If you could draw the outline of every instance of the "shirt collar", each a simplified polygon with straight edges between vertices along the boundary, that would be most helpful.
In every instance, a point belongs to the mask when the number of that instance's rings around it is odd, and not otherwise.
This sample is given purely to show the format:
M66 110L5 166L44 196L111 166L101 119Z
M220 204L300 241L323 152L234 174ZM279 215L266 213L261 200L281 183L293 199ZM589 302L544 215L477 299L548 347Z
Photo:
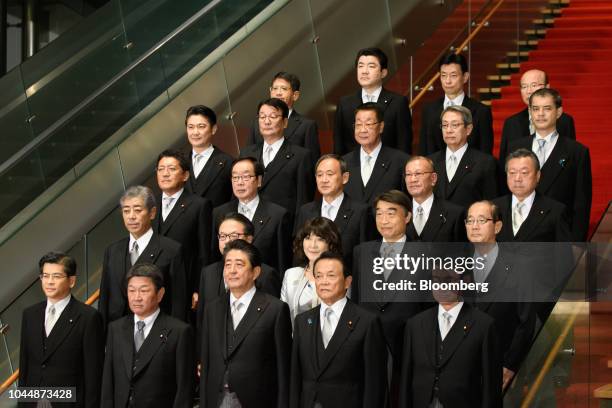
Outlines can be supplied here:
M255 294L256 290L255 286L253 284L253 287L252 287L239 298L236 298L230 290L230 307L235 301L239 300L243 305L247 308Z
M372 95L374 97L374 101L378 102L378 100L382 91L382 85L379 87L371 93L369 94ZM362 87L362 101L365 100L367 101L367 97L368 93Z
M406 239L406 235L403 235L401 238L396 241L392 242L395 243L405 243L407 238ZM390 242L388 241L383 237L382 243L383 242Z
M211 144L210 146L200 153L198 153L194 150L192 148L192 159L196 157L195 156L199 154L205 158L211 156L214 149L213 145Z
M536 130L534 141L535 141L543 139L546 140L546 146L550 146L553 139L557 139L556 138L558 134L556 130L555 130L544 137L540 137Z
M180 197L184 190L184 188L181 188L181 189L172 195L168 195L164 192L162 192L162 199L171 197L174 198L174 202L176 202Z
M454 152L452 152L450 148L446 147L446 160L449 160L450 156L453 155L455 156L457 160L457 164L461 161L462 157L465 153L468 147L468 143L466 142L465 144Z
M321 302L320 314L321 319L323 319L325 315L325 311L329 308L331 308L334 312L337 318L339 319L347 302L347 299L345 295L344 297L340 299L333 304L332 305L328 305L323 302Z
M533 204L535 197L536 191L535 193L535 190L521 202L527 206L527 208L531 208ZM517 197L513 194L512 197L512 208L514 208L519 201Z
M478 244L474 244L475 248L474 257L477 258L477 257L486 258L486 260L487 264L488 264L495 261L499 252L499 247L497 243L496 242L490 251L489 251L485 254L481 254L478 250Z
M366 153L362 146L361 148L360 146L360 152L361 162L363 163L365 160L366 156L369 156L373 158L375 162L381 150L382 146L382 142L379 142L379 143L373 150L370 154Z
M260 199L258 195L256 195L253 199L247 202L243 202L239 200L239 204L245 206L250 210L253 215L260 201Z
M142 319L145 323L145 327L149 327L153 324L157 317L160 313L160 308L158 307L155 312L143 319ZM135 327L137 322L141 320L135 313L134 315L134 321Z
M430 213L432 205L433 205L434 197L433 192L427 199L420 204L418 203L413 199L412 204L413 214L413 218L416 214L416 210L419 205L423 208L424 215L428 215Z
M48 310L52 304L53 306L54 304L57 313L58 310L62 310L66 307L69 302L71 298L71 294L68 294L66 297L54 303L49 299L47 299L47 306L46 310Z
M142 253L142 252L148 245L153 235L153 229L149 227L149 230L143 234L140 238L136 239L130 234L130 237L128 250L130 252L133 247L133 243L136 242L138 243L139 252Z
M459 314L464 303L465 302L461 301L459 302L449 310L445 310L441 305L439 305L438 310L438 318L442 318L444 312L449 313L453 317L452 322L456 321Z
M444 107L449 106L450 102L453 101L451 102L455 105L461 106L465 97L465 93L463 91L461 94L456 97L456 98L451 100L445 93L444 103Z
M342 191L339 196L334 199L331 203L328 203L323 197L322 202L322 207L327 205L331 205L335 208L338 209L340 206L342 202L344 197L344 193Z
M264 150L264 153L268 146L271 146L274 152L277 152L280 148L285 140L284 137L281 137L281 138L271 144L268 144L268 143L264 141L264 147L263 152Z

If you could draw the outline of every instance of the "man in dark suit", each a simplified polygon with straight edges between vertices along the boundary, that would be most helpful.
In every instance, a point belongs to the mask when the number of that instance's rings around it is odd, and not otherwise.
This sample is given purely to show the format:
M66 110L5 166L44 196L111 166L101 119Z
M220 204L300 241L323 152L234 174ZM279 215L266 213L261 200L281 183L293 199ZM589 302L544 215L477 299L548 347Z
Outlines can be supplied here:
M382 135L386 126L383 116L383 112L379 105L375 103L369 102L356 107L355 114L354 138L360 147L343 156L347 164L349 173L353 175L345 186L344 191L354 200L371 205L376 196L391 189L404 190L403 176L404 166L409 156L402 151L386 146L382 141Z
M343 191L350 177L346 161L336 154L327 154L320 158L315 167L315 176L318 190L321 195L321 199L305 204L298 213L294 231L295 235L306 221L321 216L331 219L337 226L341 236L342 252L346 263L351 264L353 248L360 243L368 240L373 234L374 226L370 208L367 204L354 201Z
M492 200L500 210L503 226L497 237L500 242L514 241L521 242L571 242L571 236L568 222L569 216L565 205L542 194L537 192L536 188L540 179L540 170L538 157L531 150L523 149L518 149L507 155L505 168L508 186L511 194Z
M382 134L382 141L385 146L397 149L407 153L412 152L412 121L408 101L406 97L389 91L382 86L384 78L388 75L388 58L380 48L366 48L358 51L355 63L357 80L361 88L357 93L341 97L337 107L334 124L334 154L343 155L354 150L358 147L354 137L355 115L356 108L365 103L370 102L378 104L383 114L380 120L385 122L384 132Z
M438 305L422 312L410 319L406 325L402 369L402 385L400 399L400 407L467 408L479 407L502 408L502 368L496 332L493 318L463 301L458 290L441 288L432 292ZM452 270L433 270L432 283L458 284L461 280L460 276Z
M519 112L507 118L504 122L500 147L499 160L503 161L509 152L509 145L521 138L530 138L535 133L535 129L531 120L531 115L528 108L529 104L529 99L532 93L540 89L550 87L548 76L544 71L538 70L529 70L522 75L520 81L520 91L522 99L527 107ZM573 117L563 112L559 118L556 126L560 136L576 139L575 128Z
M197 325L200 326L203 318L203 312L206 305L214 300L218 297L223 296L227 293L227 284L224 280L223 273L224 264L221 260L203 268L201 275L198 293L194 293L194 301L197 305L198 314ZM219 220L218 235L218 250L222 255L227 244L237 239L241 239L250 243L254 243L254 226L244 215L234 212L223 214ZM281 285L281 272L266 264L262 263L261 268L261 272L254 283L258 289L275 297L279 297Z
M331 252L324 252L314 263L314 274L317 294L321 300L320 305L296 317L291 368L290 408L311 407L339 407L354 408L387 406L386 347L380 322L376 315L356 305L347 299L346 293L351 284L351 276L343 264L342 256Z
M255 280L260 273L261 265L258 249L244 240L238 239L227 244L224 253L224 277L230 292L208 304L205 309L202 328L201 357L200 406L204 408L228 407L275 408L286 408L289 403L289 393L291 341L291 321L287 304L256 289Z
M257 247L262 255L262 261L274 268L282 274L287 269L291 267L291 216L285 208L259 197L258 190L262 183L264 172L263 166L253 157L238 158L233 164L231 169L233 194L237 198L213 210L214 231L218 231L219 221L227 213L239 213L245 216L254 226L253 244ZM218 246L216 235L213 240L213 246L215 253Z
M102 388L102 408L137 407L163 408L172 407L192 408L193 404L192 396L195 376L194 351L194 338L191 326L167 315L159 307L165 292L162 271L156 266L149 263L133 265L126 277L127 295L130 309L133 313L109 324Z
M306 117L300 114L294 109L294 105L301 95L300 88L301 84L299 79L295 74L280 71L274 77L270 89L270 97L283 100L287 105L289 109L288 124L284 132L284 136L287 142L309 149L314 160L320 156L320 147L317 123L313 120ZM251 145L264 142L259 129L258 119L256 119L251 128L245 145Z
M464 224L464 211L462 207L434 196L433 189L438 181L438 177L431 159L421 156L412 156L405 165L405 180L408 192L412 197L412 211L414 215L408 225L406 233L410 241L439 242L454 242L466 240Z
M192 148L190 152L191 167L190 176L186 185L187 190L195 194L208 199L212 202L213 207L221 205L231 199L230 168L233 158L212 144L212 139L217 131L217 118L214 110L202 105L191 106L187 111L185 123L188 140Z
M561 133L557 129L557 124L563 111L561 97L555 89L543 88L530 95L530 109L535 129L534 137L527 138L520 138L510 145L512 150L523 148L532 150L538 158L540 163L541 175L537 188L538 192L564 204L567 208L570 216L571 238L575 241L586 241L589 226L592 197L592 179L589 149L580 143L566 137L561 137Z
M498 195L498 181L497 162L491 155L480 151L472 146L469 137L474 128L473 119L470 110L462 106L449 106L442 112L442 133L446 147L430 156L432 160L439 179L435 189L436 196L466 208L473 202L485 199L495 199Z
M95 309L82 303L70 295L76 281L76 263L72 258L62 253L50 252L42 257L39 262L41 285L47 300L23 310L19 363L19 387L76 387L75 403L65 405L82 408L90 408L99 407L100 401L99 385L101 381L104 355L104 331L101 318ZM29 404L23 403L18 406L36 406L36 403Z
M468 240L473 243L475 249L474 258L480 257L483 261L482 268L473 268L473 278L476 283L487 283L489 292L476 295L474 306L491 316L495 320L503 366L502 377L504 391L509 386L530 348L535 328L535 312L531 305L521 293L522 282L518 271L514 268L513 255L505 247L501 248L496 242L496 236L502 229L502 221L498 207L490 201L479 201L469 207L465 222Z
M489 107L465 95L463 88L464 84L469 80L469 75L467 61L464 56L453 52L441 58L439 64L441 85L445 93L444 97L427 104L423 108L421 120L420 145L420 155L430 155L445 148L443 137L440 127L440 120L442 111L449 106L462 106L470 110L473 121L473 130L470 135L469 142L471 147L487 154L492 154L493 142L492 113Z
M125 227L129 233L129 237L119 240L106 248L104 256L100 287L100 296L98 304L98 309L102 316L105 327L111 322L130 313L125 292L125 277L130 267L135 264L144 262L153 263L161 269L163 275L167 294L161 302L160 306L164 312L182 320L186 319L188 301L185 268L182 256L182 249L180 244L166 237L156 234L151 226L157 211L154 195L148 187L140 186L131 186L126 191L119 200Z
M290 143L285 139L284 134L288 121L288 105L280 99L271 98L259 103L257 111L260 131L264 142L242 148L240 152L240 157L255 157L265 168L262 183L259 192L262 198L273 202L283 207L294 217L297 212L302 205L312 200L314 193L313 159L309 150Z
M168 237L181 244L187 277L186 286L188 299L195 290L196 292L199 282L199 275L203 266L210 263L211 239L212 233L211 228L212 206L210 200L198 196L184 190L184 186L190 176L189 171L189 162L181 152L174 150L167 150L159 154L156 171L158 185L162 192L158 202L161 203L161 211L157 211L153 226L154 233Z

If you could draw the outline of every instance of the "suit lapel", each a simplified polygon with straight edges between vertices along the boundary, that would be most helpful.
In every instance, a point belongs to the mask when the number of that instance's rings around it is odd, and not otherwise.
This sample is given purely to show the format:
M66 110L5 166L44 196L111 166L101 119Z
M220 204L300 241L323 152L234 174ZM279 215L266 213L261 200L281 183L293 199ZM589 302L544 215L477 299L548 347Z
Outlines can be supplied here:
M527 108L520 112L520 113L518 117L519 124L521 132L521 136L524 137L528 138L532 135L530 135L529 125L529 115L528 110Z
M269 303L264 294L258 291L257 290L245 314L238 325L235 329L235 340L233 349L228 358L237 350L248 334L265 311Z
M138 353L138 358L139 362L135 365L134 377L138 376L142 371L146 367L157 352L168 341L168 337L172 330L167 325L167 317L161 312L156 319L149 333L141 347Z
M382 88L381 92L377 101L377 103L383 107L386 110L388 106L389 106L393 99L393 95L388 91L384 88Z
M471 172L475 164L472 152L469 145L457 167L456 171L452 180L448 185L447 196L451 196L454 192L465 176Z
M134 339L134 318L132 314L125 316L120 328L121 332L119 336L117 336L120 342L120 350L127 378L132 378L132 366L135 352Z
M429 241L434 241L439 231L445 223L446 219L446 210L441 207L438 200L434 198L433 203L426 223L425 224L422 231L421 236L424 240Z
M218 149L214 147L213 153L200 173L197 178L190 178L194 186L194 191L196 191L198 195L203 195L218 176L219 172L224 168L225 164L222 160L219 160L218 155Z
M515 241L528 241L532 231L534 231L547 215L550 209L541 206L541 201L537 192L535 198L529 214L522 224L514 238Z
M438 324L437 315L438 307L431 307L426 313L430 314L430 316L422 320L422 332L423 336L421 338L425 347L427 355L429 359L432 366L436 367L436 338L438 334Z
M261 189L265 188L269 181L275 177L293 157L294 155L289 144L285 138L279 150L272 161L268 165L265 170L263 181Z
M345 194L341 203L340 208L339 208L334 222L338 228L339 232L342 233L346 227L353 213L353 208L352 210L349 197ZM320 206L317 208L321 208Z
M216 291L219 296L224 296L227 292L225 285L223 276L223 272L224 266L222 261L217 262L218 268L214 269L213 283L213 287L216 288Z
M445 154L445 150L442 150L436 153L435 153L432 159L434 162L434 168L438 176L438 181L435 189L438 196L446 200L448 196L449 183L446 171Z
M168 215L165 221L162 221L161 212L161 208L158 212L161 225L158 232L162 235L166 235L170 229L170 228L181 216L187 209L191 203L192 199L187 192L184 190ZM160 204L162 201L160 198Z
M151 238L147 246L144 250L140 255L136 263L140 263L145 262L154 263L157 259L161 252L160 241L159 235L154 233Z
M347 339L357 325L358 323L359 317L355 312L354 307L349 300L347 302L341 315L336 328L324 352L323 364L319 368L317 378L321 376ZM320 323L316 328L320 330Z
M300 125L302 121L301 115L294 110L288 120L288 124L287 127L284 132L284 136L286 140L290 140Z
M266 203L261 200L260 197L260 201L253 216L252 222L254 227L254 240L258 238L259 233L263 230L269 221L270 221L271 217L268 213Z
M76 301L72 296L69 302L59 317L46 341L47 348L45 353L44 360L48 359L53 354L57 348L70 333L72 329L76 324L80 316L75 309L75 303Z
M538 186L538 190L544 194L546 194L555 183L558 177L569 163L570 159L570 155L567 146L566 140L567 139L558 134L556 143L550 155L541 170L541 177Z
M45 316L47 303L48 302L44 301L39 304L38 308L33 315L33 320L31 324L34 329L34 333L30 333L32 341L34 342L34 350L44 350L44 346L43 339L46 334L45 329Z
M443 342L444 351L442 360L440 362L440 366L444 366L452 356L468 333L471 328L471 320L472 310L468 304L464 303L458 316ZM437 311L437 307L433 309Z
M364 190L364 200L369 201L376 187L384 177L390 167L392 161L388 154L387 149L383 146L382 146L375 163L373 168L372 173ZM359 149L357 152L359 153ZM361 174L360 172L357 174Z

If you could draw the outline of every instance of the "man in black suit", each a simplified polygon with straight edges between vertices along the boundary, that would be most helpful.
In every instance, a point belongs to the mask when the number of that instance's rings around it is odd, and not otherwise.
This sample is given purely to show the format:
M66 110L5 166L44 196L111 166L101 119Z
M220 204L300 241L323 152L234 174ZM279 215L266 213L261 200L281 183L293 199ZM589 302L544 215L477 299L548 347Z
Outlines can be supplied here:
M212 139L217 131L217 118L214 110L202 105L191 106L187 111L185 123L188 140L192 148L190 152L191 164L190 177L186 185L187 190L202 197L209 199L214 207L221 205L231 199L230 168L233 158L212 144Z
M194 336L191 326L167 315L160 309L160 304L165 292L162 272L156 265L148 263L133 265L126 277L127 295L130 309L133 313L109 325L102 385L102 408L137 407L163 408L174 407L192 408L193 404L192 396L195 376L194 351Z
M310 151L305 148L290 143L284 138L284 133L287 126L289 110L287 104L280 99L270 98L259 103L257 111L260 131L264 142L244 147L240 152L240 157L255 157L265 168L262 183L259 192L262 198L273 202L283 207L294 217L297 212L302 205L312 200L314 193L313 159Z
M295 322L291 369L290 408L311 407L339 407L354 408L387 406L386 347L380 322L376 315L356 305L347 299L346 293L351 284L351 275L343 264L342 256L331 252L324 252L314 263L314 274L317 294L321 300L320 305L297 316Z
M144 262L153 263L159 267L163 274L167 294L161 302L160 306L164 312L182 320L186 319L188 300L185 268L182 256L182 249L180 244L166 237L158 235L153 231L152 222L156 216L157 209L153 193L148 187L140 186L131 186L126 191L119 200L125 227L129 233L129 237L119 240L106 248L104 256L100 287L100 296L98 304L98 309L102 316L105 327L111 322L130 313L125 292L125 277L130 267L135 264Z
M497 162L490 154L484 153L473 147L468 137L474 130L473 118L470 110L462 106L450 106L445 108L441 116L443 139L446 147L430 156L432 160L439 179L435 189L436 196L466 208L474 202L485 199L495 199L498 195L498 181Z
M531 94L529 107L536 133L530 138L520 138L510 145L512 150L523 148L532 150L539 159L541 174L537 188L538 192L564 204L567 208L570 216L571 238L575 241L586 241L589 226L592 197L592 180L590 156L588 148L576 141L566 137L561 137L561 133L557 129L557 124L563 110L561 97L555 89L543 88Z
M463 224L464 212L462 207L434 196L433 191L438 179L432 160L422 156L412 156L405 165L405 180L408 192L412 198L412 209L413 217L408 225L406 233L410 241L439 242L454 242L466 240L465 229Z
M296 75L281 71L276 74L273 79L269 90L271 98L277 98L283 100L287 105L289 109L288 122L287 127L284 132L284 137L288 142L308 149L315 160L320 156L320 147L317 123L313 120L306 117L300 114L294 109L294 105L301 95L300 88L301 84L299 79ZM259 128L258 119L256 119L251 128L245 145L264 143Z
M194 301L197 305L198 314L197 323L198 327L200 326L203 318L203 312L206 305L214 300L218 297L223 296L227 293L227 284L224 280L223 273L224 264L221 260L203 268L200 279L199 292L194 294ZM237 239L241 239L250 243L254 243L254 233L255 229L253 225L244 215L234 212L223 214L219 220L218 235L218 250L222 255L227 244ZM269 265L262 263L261 268L261 272L254 283L258 289L275 297L279 297L281 285L281 273Z
M202 408L230 407L273 408L286 408L289 403L290 362L292 330L289 309L286 303L256 289L255 282L261 270L259 251L252 245L243 240L239 239L227 244L224 251L224 277L229 289L229 293L209 303L205 308L202 328L201 357L200 404Z
M386 146L382 141L382 136L386 125L381 107L375 103L369 102L356 107L355 114L354 138L360 147L343 156L347 164L349 173L353 175L345 186L344 191L354 200L371 205L377 195L393 189L404 190L403 176L404 166L409 156L402 151Z
M458 290L450 287L432 291L438 305L422 312L410 319L406 325L402 369L402 385L400 397L400 407L405 408L429 407L436 408L444 407L463 408L483 407L502 408L502 367L494 321L490 316L463 301ZM432 283L437 284L443 283L447 285L460 283L461 277L452 270L433 270Z
M500 210L503 226L497 237L500 242L514 241L521 242L571 242L571 236L568 222L569 216L565 205L542 194L537 192L536 188L540 179L540 171L539 158L529 149L517 149L507 156L505 165L508 187L512 194L492 200Z
M321 199L305 204L298 213L294 231L295 235L306 221L321 216L331 219L337 226L341 236L342 250L345 262L351 263L353 248L360 243L368 240L373 234L374 226L370 208L367 204L354 201L344 192L344 187L348 182L350 176L346 162L339 156L335 154L328 154L321 157L315 165L315 176L318 190L321 195Z
M181 244L187 277L186 286L188 299L195 290L196 292L199 282L199 275L202 267L210 263L211 239L212 233L211 228L212 206L210 200L200 197L185 190L184 186L190 176L189 171L189 162L181 152L174 150L166 150L159 155L156 170L158 186L162 192L158 202L161 203L161 211L157 211L153 226L154 232L167 237Z
M532 93L540 89L550 87L548 76L544 71L534 69L527 71L521 76L520 83L520 91L522 99L526 106L526 108L515 114L507 118L504 122L500 147L499 160L503 161L509 152L509 145L521 138L530 138L535 132L535 130L529 110L529 99ZM559 136L568 137L574 140L576 139L575 128L573 117L563 112L559 118L557 125Z
M244 157L236 160L232 165L231 172L233 193L236 199L214 209L213 213L214 231L218 231L219 221L226 213L239 213L245 216L254 226L253 244L257 247L262 255L262 261L274 268L282 274L287 269L291 267L291 216L285 208L259 197L258 190L262 183L264 172L263 166L253 157ZM215 253L218 246L216 235L213 240L213 246Z
M378 104L383 114L380 120L385 122L385 127L382 136L382 141L385 146L397 149L407 153L412 152L412 121L408 101L406 97L389 91L382 86L384 78L388 75L388 58L380 48L366 48L358 51L355 63L357 80L361 88L357 93L341 97L337 107L334 124L334 154L343 155L354 150L358 147L354 137L355 111L360 105L369 102Z
M23 310L19 363L19 387L75 387L76 391L74 407L85 408L99 407L100 401L99 385L101 381L104 355L104 331L100 315L95 309L82 303L70 295L76 281L76 262L70 257L62 253L50 252L42 257L39 262L41 285L47 300ZM18 406L36 406L36 403L24 404Z
M518 271L514 269L513 254L497 245L496 236L502 229L502 221L498 207L490 201L479 201L469 207L465 222L468 240L474 244L475 251L474 258L480 257L483 261L483 268L473 268L473 275L475 283L487 283L489 291L476 296L474 306L486 313L495 319L503 365L502 378L504 390L509 386L530 348L535 328L535 311L521 292L522 284Z
M492 154L493 142L492 113L489 107L465 95L463 88L464 84L469 80L469 75L467 61L464 56L453 52L441 58L439 64L441 85L445 93L444 97L427 104L423 108L421 120L420 145L420 155L430 155L445 148L443 137L440 127L440 120L442 111L449 106L462 106L470 110L473 121L473 130L470 135L469 142L471 147L487 154Z

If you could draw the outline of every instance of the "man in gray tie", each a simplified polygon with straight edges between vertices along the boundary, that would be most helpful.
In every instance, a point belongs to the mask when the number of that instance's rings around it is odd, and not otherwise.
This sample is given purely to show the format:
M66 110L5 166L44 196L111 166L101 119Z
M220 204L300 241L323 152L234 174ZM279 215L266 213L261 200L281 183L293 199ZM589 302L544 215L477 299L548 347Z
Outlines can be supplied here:
M77 264L72 257L58 252L49 252L39 260L40 281L46 300L25 309L21 324L21 338L19 358L19 387L75 387L74 407L85 408L99 407L100 401L99 385L101 380L104 355L104 332L101 317L95 309L81 302L70 294L76 283Z
M379 318L373 313L358 306L347 299L346 293L351 284L351 276L343 263L341 255L325 251L314 263L314 273L317 293L321 301L320 305L297 316L295 322L291 373L290 408L313 407L317 408L334 407L358 408L367 407L385 407L387 403L387 387L386 362L387 350Z
M445 148L429 156L433 162L438 178L435 188L435 192L438 197L465 208L475 201L497 198L499 189L498 185L499 181L497 161L491 155L474 148L467 139L473 131L473 119L472 114L468 108L461 106L450 106L444 109L440 117L440 122Z
M129 308L133 313L109 324L102 387L102 408L129 407L149 407L153 408L180 407L186 408L194 406L192 396L195 376L194 351L194 337L192 328L188 324L167 315L160 308L160 304L165 294L163 275L158 267L150 263L139 263L131 267L125 279Z
M408 224L407 235L410 241L439 242L448 242L465 241L465 229L463 225L464 213L463 208L459 206L435 196L433 190L438 181L438 177L431 159L421 156L412 156L405 165L405 180L408 192L412 197L412 222Z
M292 328L287 304L256 289L255 282L261 271L261 257L256 247L240 238L227 244L224 251L224 278L230 292L205 305L201 334L201 359L200 408L232 407L267 408L287 408L289 400L289 383Z

